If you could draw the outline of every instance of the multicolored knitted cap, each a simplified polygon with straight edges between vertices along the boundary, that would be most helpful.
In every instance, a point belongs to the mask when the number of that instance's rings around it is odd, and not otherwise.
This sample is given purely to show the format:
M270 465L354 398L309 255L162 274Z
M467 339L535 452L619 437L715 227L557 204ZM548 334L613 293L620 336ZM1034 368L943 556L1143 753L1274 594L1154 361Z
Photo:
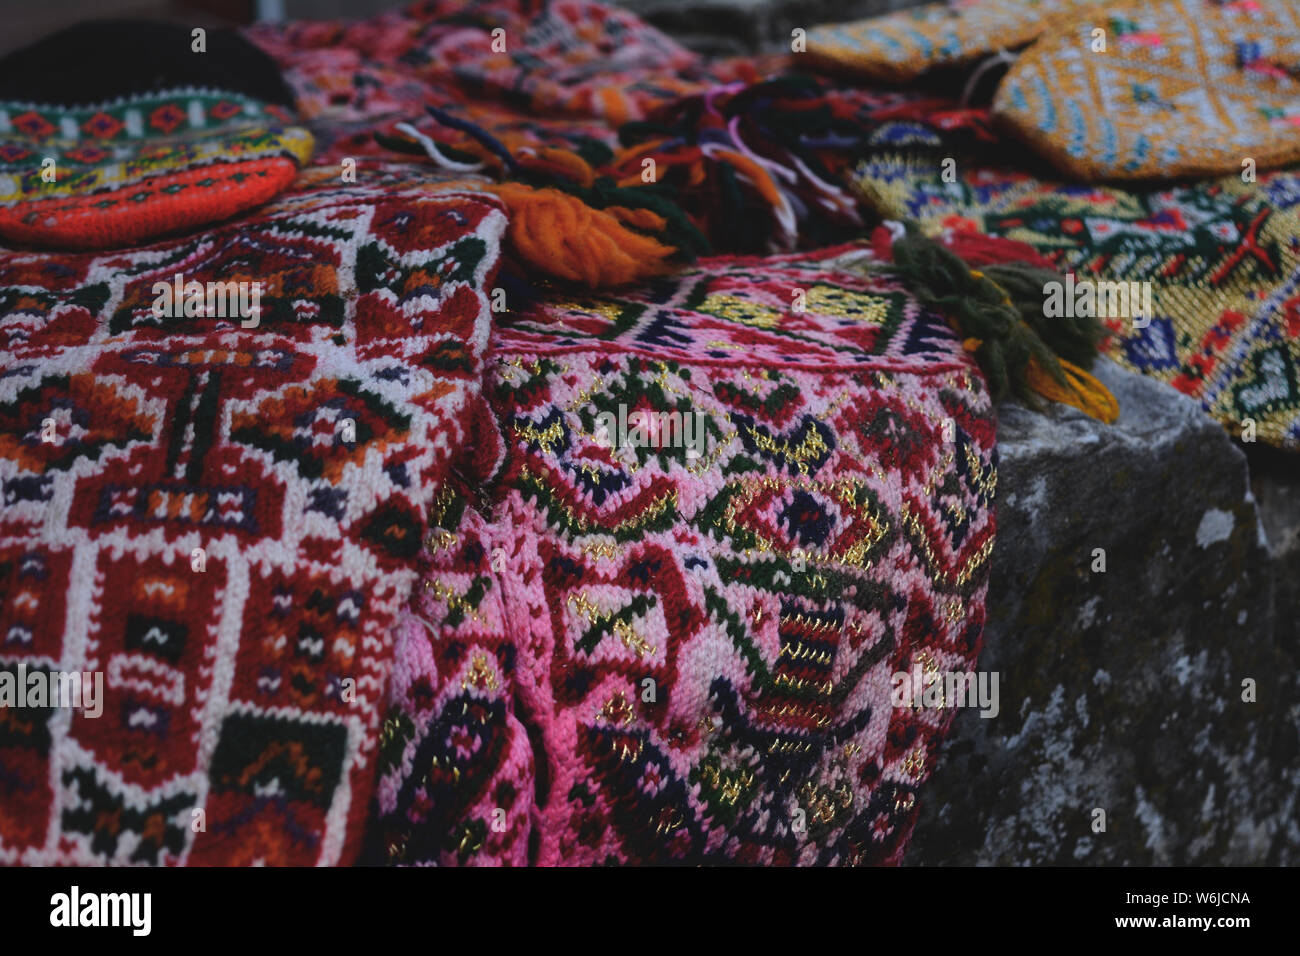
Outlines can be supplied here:
M0 237L8 243L70 249L104 249L128 246L224 219L262 203L284 190L311 155L313 139L306 129L291 126L288 110L236 92L199 89L178 89L165 92L136 94L93 106L67 107L0 101Z
M1039 37L1055 18L1070 18L1100 4L1101 0L950 0L851 23L821 25L808 32L807 53L826 64L888 82L907 83L931 67L962 65L990 53L1022 47Z
M1300 159L1300 10L1292 0L1162 0L1111 7L1092 17L1078 16L1067 26L1056 25L1018 59L1000 85L993 104L994 115L1067 175L1085 180L1202 177L1282 165Z

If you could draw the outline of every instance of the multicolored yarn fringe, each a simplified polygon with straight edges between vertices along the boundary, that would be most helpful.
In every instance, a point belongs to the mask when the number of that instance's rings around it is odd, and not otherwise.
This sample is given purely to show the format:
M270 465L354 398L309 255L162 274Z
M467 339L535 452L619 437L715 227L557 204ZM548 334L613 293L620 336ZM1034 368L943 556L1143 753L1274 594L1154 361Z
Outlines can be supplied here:
M893 706L891 675L973 669L982 631L996 477L991 404L973 359L941 318L921 306L898 280L860 266L879 263L868 246L857 245L775 258L716 257L625 292L542 302L498 325L489 359L489 397L503 433L495 479L482 488L464 487L440 502L421 558L426 572L399 640L382 750L373 859L405 864L583 864L630 863L867 864L899 862L953 710ZM623 444L619 415L650 423L647 442ZM691 457L674 420L700 438Z
M861 163L855 175L859 191L885 216L918 219L925 231L935 236L989 235L1029 245L1059 269L1083 280L1149 284L1154 315L1145 327L1120 316L1102 319L1111 333L1105 350L1117 363L1167 383L1195 399L1238 438L1252 433L1267 444L1300 448L1300 201L1300 173L1286 171L1264 174L1249 184L1238 175L1181 187L1140 191L1043 181L1016 170L959 161L956 182L944 182L939 159L910 153L877 155Z
M1241 172L1248 159L1260 171L1300 160L1300 8L1291 0L1161 0L1136 4L1113 3L1054 26L1016 60L998 88L993 104L993 115L1069 177L1087 181L1215 176ZM1106 51L1095 51L1094 29L1105 29Z
M228 91L187 89L135 95L94 106L69 108L0 101L0 239L17 246L74 249L105 249L129 246L217 222L264 203L287 188L311 154L313 141L306 129L289 125L290 115L283 108Z
M370 797L394 629L410 597L428 514L452 471L473 475L483 411L476 399L489 332L487 286L496 270L505 217L494 201L409 166L366 168L356 184L340 186L336 169L311 170L291 192L257 214L199 236L111 254L0 253L0 670L103 674L102 715L62 707L0 707L0 863L331 864L355 858ZM194 282L263 282L259 324L249 329L241 317L156 317L153 284L179 274Z
M407 152L425 151L442 168L463 171L487 170L539 188L559 189L591 209L635 210L631 227L659 233L655 237L686 260L708 249L747 252L789 251L801 245L822 245L862 230L856 200L841 186L841 176L862 139L847 110L814 80L791 76L753 84L716 87L658 110L646 120L625 124L619 129L620 149L614 153L598 143L586 143L585 155L556 146L522 146L513 151L484 128L434 108L428 111L444 128L462 134L457 138L400 124L396 128L408 141L382 137L386 145ZM552 274L567 276L562 266L574 260L589 264L599 252L585 248L565 255L551 248L543 255L523 257L537 269L548 271L548 263L561 264ZM513 210L525 214L532 193L516 189L502 197ZM642 278L661 272L658 253L643 272L620 279ZM598 286L616 284L601 272L587 284ZM549 204L559 202L548 192Z
M682 100L643 123L627 124L619 131L624 147L616 153L590 150L604 160L597 165L581 155L554 147L526 148L514 155L485 131L431 109L441 122L464 131L471 138L459 147L481 158L482 165L521 181L493 189L511 211L513 251L534 270L597 287L616 285L664 272L672 260L679 264L713 247L744 251L787 250L860 231L857 203L838 182L851 153L842 147L854 141L813 82L791 78L752 85L721 88ZM439 164L451 169L466 169L420 131L402 125ZM815 135L832 138L839 126L842 140L825 139L838 150L839 166L828 168L809 143Z

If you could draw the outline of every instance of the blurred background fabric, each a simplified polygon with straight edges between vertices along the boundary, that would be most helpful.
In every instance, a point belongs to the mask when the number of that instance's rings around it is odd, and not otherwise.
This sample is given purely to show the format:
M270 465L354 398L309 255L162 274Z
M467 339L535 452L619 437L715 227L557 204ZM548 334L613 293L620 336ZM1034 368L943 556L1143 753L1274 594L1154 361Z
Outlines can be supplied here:
M408 0L49 0L35 5L6 0L3 15L6 28L0 32L0 55L16 50L56 30L90 19L121 18L161 19L198 26L239 25L261 20L362 18L407 5ZM623 0L617 4L635 12L649 22L676 35L685 45L706 53L742 53L771 48L786 39L793 27L860 18L918 4L920 0Z

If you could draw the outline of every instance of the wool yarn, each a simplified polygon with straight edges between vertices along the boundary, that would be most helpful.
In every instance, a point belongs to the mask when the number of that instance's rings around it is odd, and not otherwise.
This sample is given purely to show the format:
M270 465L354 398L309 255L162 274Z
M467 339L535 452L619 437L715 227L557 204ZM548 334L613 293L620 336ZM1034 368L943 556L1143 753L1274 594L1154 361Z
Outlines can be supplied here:
M287 188L311 154L312 137L305 129L290 125L290 115L281 108L234 92L190 88L131 95L81 108L0 101L0 238L12 245L85 250L123 247L217 222L265 202Z
M627 123L618 130L622 149L606 168L619 185L638 186L648 162L654 166L657 188L683 208L716 251L746 253L791 251L799 247L822 246L860 234L862 223L854 197L842 188L840 174L862 143L861 131L852 123L842 101L830 96L825 85L810 77L787 75L751 84L731 84L711 88L661 108L643 122Z
M1042 288L1061 277L1053 271L1030 264L990 264L976 271L944 244L927 238L914 223L908 223L905 234L892 244L893 273L903 277L919 300L948 317L951 325L964 336L964 347L978 356L996 401L1011 393L1034 406L1036 394L1071 405L1110 425L1118 418L1118 405L1105 387L1084 370L1094 361L1103 326L1092 316L1084 315L1050 318L1044 317Z
M0 707L0 864L335 864L356 858L368 807L396 626L411 592L427 516L452 473L474 475L482 413L479 390L490 319L488 295L506 223L496 199L458 188L417 167L371 166L352 184L340 184L336 168L310 168L295 188L256 214L193 237L115 253L0 252L0 570L0 669L99 671L105 676L100 717L61 707ZM154 284L179 274L192 282L261 282L260 321L248 328L241 317L156 315Z
M580 214L592 219L594 210L609 210L626 224L655 233L654 240L687 261L707 248L747 252L787 250L857 233L862 225L856 201L839 180L861 138L850 118L852 106L810 78L789 76L753 84L733 84L709 89L654 112L647 120L623 124L617 132L622 146L616 153L590 141L582 151L542 143L544 133L522 146L517 137L502 138L460 116L431 107L427 110L443 127L461 135L441 138L402 123L395 129L416 142L381 136L384 143L401 152L424 152L444 170L488 170L503 177L548 187L541 195L554 198L555 188L579 199L591 210ZM631 277L621 259L627 254L650 256L640 276L661 271L659 250L643 254L624 247L638 244L634 233L624 232L622 244L584 249L582 270L589 280L603 271L624 281ZM528 264L551 275L572 279L576 271L562 255L528 257ZM531 194L513 190L518 201Z
M509 220L507 236L510 249L527 265L552 275L593 287L619 286L666 271L665 261L675 250L622 224L623 217L648 229L663 229L664 220L645 210L594 210L575 197L555 189L536 189L517 183L505 183L490 189L506 204Z
M1248 159L1255 170L1277 167L1300 159L1300 9L1290 0L1156 0L1140 4L1112 3L1053 26L1014 63L992 101L994 116L1070 178L1092 181L1216 176L1241 172ZM1096 49L1098 30L1106 43L1104 53Z

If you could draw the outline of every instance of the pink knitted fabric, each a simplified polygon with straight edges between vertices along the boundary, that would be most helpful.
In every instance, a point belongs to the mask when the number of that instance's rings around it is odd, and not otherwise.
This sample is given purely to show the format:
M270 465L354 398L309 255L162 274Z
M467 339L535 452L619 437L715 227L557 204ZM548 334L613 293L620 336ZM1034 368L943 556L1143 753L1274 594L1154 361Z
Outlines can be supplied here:
M916 818L918 799L954 710L893 706L892 674L971 671L981 642L995 479L991 404L973 361L940 318L925 312L896 281L858 270L874 253L857 245L783 257L705 259L692 269L621 294L539 304L500 323L489 352L487 390L505 445L485 435L479 467L494 478L454 489L433 522L413 615L402 632L381 753L374 857L396 863L537 864L667 863L850 864L900 862Z

